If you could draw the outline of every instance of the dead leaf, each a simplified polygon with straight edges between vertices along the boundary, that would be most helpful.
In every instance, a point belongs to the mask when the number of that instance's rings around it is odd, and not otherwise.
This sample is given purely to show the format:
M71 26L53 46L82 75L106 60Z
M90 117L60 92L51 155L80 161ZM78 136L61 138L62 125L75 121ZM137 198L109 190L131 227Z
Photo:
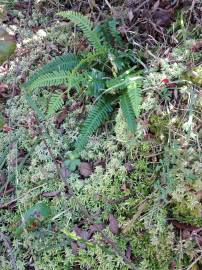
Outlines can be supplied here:
M79 166L79 173L84 177L89 177L92 173L92 165L91 167L90 163L86 162L81 162Z
M63 180L65 180L70 176L70 172L67 167L63 162L61 165L60 171L60 175Z
M199 40L195 41L192 45L190 49L191 51L196 52L202 49L202 40Z
M132 252L132 248L130 243L128 243L127 246L127 248L125 252L125 256L129 259L131 259Z
M152 8L153 13L155 11L159 8L159 6L160 2L161 1L157 0L154 4Z
M201 228L187 224L178 222L177 220L172 220L171 222L176 228L180 230L184 230L191 231L191 232L197 230Z
M102 224L96 224L90 225L89 230L89 236L91 239L92 235L96 232L99 232L103 230L105 227L105 225L101 223Z
M154 12L152 17L155 24L161 27L168 27L171 23L172 14L171 10L167 10L159 8Z
M67 116L68 111L67 107L64 107L62 111L59 115L56 120L56 125L58 129L63 122Z
M131 162L126 162L125 165L124 165L127 172L127 173L131 173L134 169L134 167Z
M72 252L73 254L77 254L79 250L79 248L77 242L73 240L72 242L71 240L71 244Z
M116 219L113 215L114 214L109 214L109 228L111 232L115 235L117 235L119 232L119 228L118 223Z

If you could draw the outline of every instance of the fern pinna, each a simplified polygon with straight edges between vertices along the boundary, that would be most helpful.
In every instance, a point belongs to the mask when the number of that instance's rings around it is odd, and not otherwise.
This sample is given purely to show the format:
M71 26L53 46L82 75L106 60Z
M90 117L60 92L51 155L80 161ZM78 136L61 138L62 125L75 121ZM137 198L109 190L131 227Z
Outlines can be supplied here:
M37 110L36 104L31 99L30 93L42 87L58 86L64 83L67 87L66 93L73 88L80 92L85 89L85 94L96 98L96 102L84 123L81 129L79 137L75 144L75 150L78 152L84 148L89 138L106 119L111 115L114 108L119 104L122 110L130 131L135 132L136 128L136 118L139 117L141 101L141 78L134 73L133 63L135 62L132 51L127 50L124 52L111 46L111 44L122 41L121 37L116 29L116 22L113 20L103 24L94 29L91 21L86 17L76 12L69 11L57 13L58 15L73 22L80 28L92 47L91 51L86 52L76 55L71 53L57 57L53 60L34 73L24 85L24 89L29 93L28 100L34 110ZM50 100L47 112L47 117L51 117L59 110L63 107L64 103L63 98L64 92L54 92ZM110 38L114 39L113 42L110 43Z

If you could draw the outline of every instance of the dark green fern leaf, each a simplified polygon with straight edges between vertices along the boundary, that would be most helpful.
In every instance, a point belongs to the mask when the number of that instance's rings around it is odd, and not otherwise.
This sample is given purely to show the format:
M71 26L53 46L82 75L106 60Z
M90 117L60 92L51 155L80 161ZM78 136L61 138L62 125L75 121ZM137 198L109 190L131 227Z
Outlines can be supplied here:
M101 49L102 47L99 37L99 35L93 29L93 25L91 21L85 16L82 15L82 14L72 11L65 11L63 12L59 12L58 15L68 19L70 20L78 26L83 32L85 36L93 47L97 50Z
M123 113L123 115L127 123L128 127L128 128L131 132L135 132L136 130L137 124L136 126L135 116L132 105L131 104L129 97L127 92L125 91L120 97L120 106Z
M130 101L134 112L136 117L139 117L140 113L141 103L142 99L141 94L141 84L139 80L136 80L134 81L128 85L127 90Z
M96 96L100 95L100 94L106 87L106 77L105 73L95 69L93 69L88 75L87 87L87 91L90 96Z
M81 128L80 134L77 140L75 147L77 151L81 151L87 143L89 136L91 136L98 128L107 118L108 117L110 112L112 112L112 108L111 104L112 100L111 99L103 98L104 99L100 99L96 105L94 106L92 110L89 114L83 125L82 130Z
M40 77L45 74L55 72L65 71L69 71L76 67L79 63L80 61L79 57L75 55L70 53L70 54L59 56L55 58L47 64L35 72L23 86L24 88L28 88Z
M48 118L52 116L59 110L63 107L64 103L63 97L63 93L59 92L55 92L57 93L54 93L51 97L49 104L47 115Z
M84 74L80 74L62 71L56 71L54 72L45 74L39 77L29 85L29 90L32 90L43 87L58 86L62 84L66 84L65 85L69 84L69 88L71 88L75 86L77 88L79 83L84 79Z

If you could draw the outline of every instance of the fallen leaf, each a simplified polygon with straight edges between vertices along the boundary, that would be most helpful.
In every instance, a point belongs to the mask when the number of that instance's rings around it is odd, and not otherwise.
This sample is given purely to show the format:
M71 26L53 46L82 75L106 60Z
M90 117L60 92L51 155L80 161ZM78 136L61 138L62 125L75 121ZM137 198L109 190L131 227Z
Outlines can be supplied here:
M130 243L128 243L127 246L127 248L125 252L125 256L129 259L131 259L132 252L132 248Z
M161 27L168 27L171 23L172 12L171 10L167 10L159 8L156 10L155 10L152 17L155 24Z
M115 217L111 214L109 214L109 228L111 232L115 235L117 235L119 231L119 228L118 223Z
M196 52L202 49L202 40L199 40L195 41L192 45L190 49L191 51Z
M73 254L77 254L79 250L79 247L76 241L74 239L72 242L71 240L71 244L72 252Z
M171 222L177 229L182 230L192 231L200 229L199 227L194 226L187 224L178 222L177 220L172 220Z
M101 223L102 224L96 224L90 225L89 230L89 237L90 239L95 232L99 232L103 230L105 227L105 225Z
M125 165L124 165L127 172L127 173L131 173L134 169L134 167L131 162L126 162Z
M90 164L91 163L85 162L81 162L79 166L79 173L84 177L89 177L92 173L92 168Z
M66 164L63 162L61 165L60 171L60 175L63 180L65 180L70 176L70 172Z

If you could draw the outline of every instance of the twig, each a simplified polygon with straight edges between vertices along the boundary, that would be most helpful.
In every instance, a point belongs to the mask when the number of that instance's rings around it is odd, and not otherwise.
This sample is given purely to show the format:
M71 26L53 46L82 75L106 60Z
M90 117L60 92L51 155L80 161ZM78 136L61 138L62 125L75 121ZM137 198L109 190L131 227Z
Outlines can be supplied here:
M191 270L194 265L199 261L202 259L202 254L198 256L199 257L195 259L186 270Z

